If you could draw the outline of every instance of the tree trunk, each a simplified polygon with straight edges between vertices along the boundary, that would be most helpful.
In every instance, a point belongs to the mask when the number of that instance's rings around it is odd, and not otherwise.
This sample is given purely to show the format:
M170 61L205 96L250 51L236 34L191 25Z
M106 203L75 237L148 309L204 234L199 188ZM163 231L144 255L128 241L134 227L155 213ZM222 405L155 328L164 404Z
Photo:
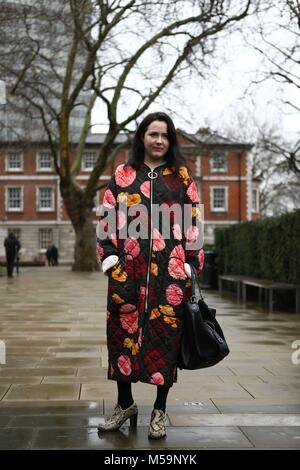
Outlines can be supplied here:
M82 222L75 227L75 236L74 259L74 263L72 266L72 271L94 271L99 270L99 265L96 256L96 243L95 228L92 221L93 219L92 214L86 209L86 214L82 214L83 217L80 217Z
M60 187L65 206L73 226L75 233L74 262L72 266L73 271L99 271L99 266L96 255L96 237L95 228L93 222L93 199L91 195L88 200L82 189L71 182L66 183L61 181Z

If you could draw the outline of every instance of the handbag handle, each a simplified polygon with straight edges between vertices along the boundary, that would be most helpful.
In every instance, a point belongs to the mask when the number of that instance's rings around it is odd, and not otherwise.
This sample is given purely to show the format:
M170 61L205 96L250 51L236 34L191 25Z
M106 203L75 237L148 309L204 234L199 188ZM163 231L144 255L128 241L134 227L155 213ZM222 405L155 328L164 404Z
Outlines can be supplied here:
M189 263L189 264L191 268L191 272L192 288L192 292L191 301L193 302L197 302L196 297L196 283L198 286L200 297L201 300L204 300L202 294L200 286L200 281L199 283L198 275L197 271L195 267L192 263Z

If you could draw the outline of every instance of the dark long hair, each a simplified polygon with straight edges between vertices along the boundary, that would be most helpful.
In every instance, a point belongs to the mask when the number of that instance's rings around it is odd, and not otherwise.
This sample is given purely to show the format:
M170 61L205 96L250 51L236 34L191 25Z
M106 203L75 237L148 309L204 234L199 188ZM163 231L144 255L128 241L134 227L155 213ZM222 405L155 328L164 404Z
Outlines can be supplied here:
M143 138L150 124L154 121L162 121L166 123L169 143L169 148L165 156L167 164L175 169L175 173L177 173L180 166L187 166L186 160L181 150L178 142L176 130L172 120L165 112L155 112L147 115L139 125L135 133L133 140L130 157L127 164L138 170L144 161L145 147L144 148Z

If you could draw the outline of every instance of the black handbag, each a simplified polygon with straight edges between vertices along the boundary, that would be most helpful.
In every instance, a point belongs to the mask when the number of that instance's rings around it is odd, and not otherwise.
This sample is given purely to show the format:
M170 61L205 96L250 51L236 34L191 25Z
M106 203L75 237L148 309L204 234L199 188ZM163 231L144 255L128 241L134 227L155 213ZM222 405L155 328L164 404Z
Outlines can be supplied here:
M202 296L196 270L194 266L190 264L191 268L192 290L192 295L190 299L184 303L184 316L183 329L180 349L177 366L181 369L185 369L192 370L210 367L216 364L226 357L229 353L229 348L227 344L222 330L215 317L216 310L207 306ZM198 284L200 297L197 301L196 292L196 281Z

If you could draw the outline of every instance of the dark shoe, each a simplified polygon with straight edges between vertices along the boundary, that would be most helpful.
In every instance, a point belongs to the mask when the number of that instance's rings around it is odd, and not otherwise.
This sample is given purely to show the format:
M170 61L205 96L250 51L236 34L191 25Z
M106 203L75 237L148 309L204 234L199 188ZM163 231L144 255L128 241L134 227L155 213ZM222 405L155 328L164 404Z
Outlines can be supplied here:
M138 411L136 403L133 403L130 407L124 410L117 404L114 409L112 416L105 421L105 423L100 423L97 427L99 431L114 431L119 429L124 422L128 419L130 419L130 427L137 427L137 421Z
M160 439L166 436L166 413L161 410L155 409L152 411L151 418L148 436L149 439Z

